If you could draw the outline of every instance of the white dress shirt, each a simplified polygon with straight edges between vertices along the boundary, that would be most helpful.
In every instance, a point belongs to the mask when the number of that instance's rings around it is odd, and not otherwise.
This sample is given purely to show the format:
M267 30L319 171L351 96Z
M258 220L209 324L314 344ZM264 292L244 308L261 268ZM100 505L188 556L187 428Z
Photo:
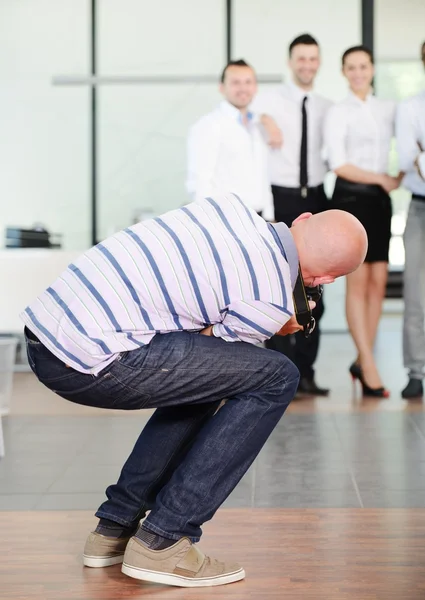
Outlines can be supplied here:
M188 139L188 174L186 186L189 193L194 201L223 194L233 193L240 197L244 203L257 212L262 212L263 219L274 220L274 210L267 161L267 144L263 136L258 118L250 112L248 116L248 124L243 124L241 112L228 102L224 100L214 111L203 117L191 128Z
M425 196L425 90L422 93L407 99L400 103L397 111L396 124L396 128L397 148L399 160L399 170L406 173L402 185L415 194ZM418 159L420 174L414 164L419 154Z
M334 170L346 164L350 164L362 169L378 173L386 173L388 168L389 153L391 141L394 134L394 127L396 103L392 101L379 99L370 94L364 102L351 92L347 98L335 105L329 110L325 123L325 149L330 168Z
M331 101L310 91L306 92L291 81L274 89L258 93L252 104L252 109L259 114L265 114L273 118L282 132L283 138L282 148L269 150L269 158L271 183L278 186L296 188L300 188L300 160L302 129L302 105L304 97L308 98L306 105L307 115L307 155L308 187L315 187L322 184L328 169L322 155L323 145L323 125L326 114L332 104Z

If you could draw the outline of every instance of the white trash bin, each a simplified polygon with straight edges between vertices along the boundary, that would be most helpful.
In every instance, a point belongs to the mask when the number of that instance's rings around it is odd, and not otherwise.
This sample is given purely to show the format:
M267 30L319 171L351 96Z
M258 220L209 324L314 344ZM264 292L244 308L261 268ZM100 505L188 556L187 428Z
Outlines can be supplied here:
M4 456L5 452L4 443L2 423L2 416L3 416L9 413L11 400L13 380L14 368L18 339L13 337L0 337L0 457Z
M18 339L15 337L0 337L0 415L7 415L10 411L10 407L14 369Z

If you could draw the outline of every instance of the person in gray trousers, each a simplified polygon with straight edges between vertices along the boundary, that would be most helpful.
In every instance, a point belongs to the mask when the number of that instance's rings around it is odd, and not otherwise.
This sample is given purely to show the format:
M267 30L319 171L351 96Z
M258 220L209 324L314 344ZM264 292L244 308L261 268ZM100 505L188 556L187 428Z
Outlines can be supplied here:
M408 399L423 397L423 380L425 368L425 176L425 89L421 93L401 102L398 108L396 123L397 148L399 157L399 169L404 173L403 186L412 193L404 236L405 253L404 286L403 357L405 366L409 374L409 380L402 392L402 397Z

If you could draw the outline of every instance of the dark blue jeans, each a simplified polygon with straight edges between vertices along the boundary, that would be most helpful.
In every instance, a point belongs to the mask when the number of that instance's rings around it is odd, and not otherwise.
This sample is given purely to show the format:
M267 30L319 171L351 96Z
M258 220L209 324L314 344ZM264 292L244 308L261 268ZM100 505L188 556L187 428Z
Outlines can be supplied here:
M151 512L145 520L145 527L172 540L186 536L195 542L200 539L202 523L210 520L247 471L287 408L297 389L299 374L292 362L283 354L240 342L229 343L222 340L193 333L178 332L156 336L147 346L121 355L97 376L82 374L68 368L35 339L27 335L29 363L40 381L63 398L81 404L104 408L125 409L157 408L143 430L123 468L117 483L108 487L106 500L95 515L132 527L148 508Z

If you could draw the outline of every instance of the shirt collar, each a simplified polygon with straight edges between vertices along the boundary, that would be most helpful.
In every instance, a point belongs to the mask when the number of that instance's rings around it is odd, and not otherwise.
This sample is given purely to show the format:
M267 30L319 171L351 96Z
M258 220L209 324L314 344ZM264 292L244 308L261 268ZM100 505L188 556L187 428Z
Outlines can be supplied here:
M304 98L305 97L311 98L313 91L311 90L308 91L304 90L295 84L295 82L291 79L289 79L287 84L289 88L291 93L295 99L301 102Z
M225 114L230 116L234 116L239 122L242 122L242 116L240 110L234 106L229 102L227 100L223 100L220 105L221 111ZM254 120L254 112L248 111L247 115L249 123Z
M366 98L365 102L363 101L350 89L348 93L348 98L357 103L363 105L366 103L370 102L372 98L374 98L372 91L372 90L369 92Z
M292 286L293 290L298 276L299 262L298 253L294 239L287 225L282 222L272 224L268 222L268 226L278 246L289 266Z

